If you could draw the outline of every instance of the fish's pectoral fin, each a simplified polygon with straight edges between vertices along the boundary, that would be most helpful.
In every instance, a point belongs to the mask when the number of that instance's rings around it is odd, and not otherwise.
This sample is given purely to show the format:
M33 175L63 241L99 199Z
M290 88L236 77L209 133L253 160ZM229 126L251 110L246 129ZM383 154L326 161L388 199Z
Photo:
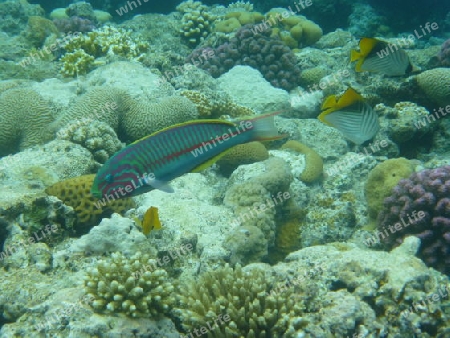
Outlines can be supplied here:
M162 181L155 179L151 179L147 177L147 178L144 179L144 183L147 185L159 190L169 193L173 193L174 191L175 190L171 187L169 182Z

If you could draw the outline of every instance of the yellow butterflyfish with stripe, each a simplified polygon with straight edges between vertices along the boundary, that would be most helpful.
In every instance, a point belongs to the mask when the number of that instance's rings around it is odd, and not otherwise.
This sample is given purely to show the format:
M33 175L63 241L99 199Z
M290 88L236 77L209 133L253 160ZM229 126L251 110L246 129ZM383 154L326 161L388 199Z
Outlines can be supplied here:
M158 208L151 206L145 213L142 221L135 217L134 219L137 224L142 227L143 234L145 235L149 234L152 230L158 230L162 228L161 222L160 221L158 212Z
M352 49L350 58L351 62L356 62L355 70L358 72L366 71L380 73L390 76L401 76L419 70L411 64L408 54L396 44L389 43L375 38L371 38L363 37L359 43L359 51Z
M321 122L337 129L348 139L356 144L361 144L374 137L380 128L377 114L365 101L363 97L352 88L350 86L339 99L336 95L331 95L325 99L322 105L322 111L318 118Z

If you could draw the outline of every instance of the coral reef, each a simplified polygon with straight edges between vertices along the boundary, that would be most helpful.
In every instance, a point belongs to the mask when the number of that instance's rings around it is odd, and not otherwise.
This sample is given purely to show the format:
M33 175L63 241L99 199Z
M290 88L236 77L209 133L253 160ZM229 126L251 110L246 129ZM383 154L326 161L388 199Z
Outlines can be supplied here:
M92 153L96 161L102 164L106 162L107 159L122 148L122 144L113 129L109 125L103 122L86 118L80 120L76 120L62 128L57 133L57 138L67 140L81 145Z
M98 29L95 29L91 32L75 36L64 44L65 53L80 54L77 56L86 62L88 58L85 54L95 58L103 56L110 57L118 56L135 61L140 61L150 45L139 36L132 33L132 31L121 28L117 28L109 25L106 25ZM74 61L63 56L60 61L63 61L62 70L64 76L66 68L71 69L70 63ZM76 74L67 73L66 76L71 76Z
M399 102L392 108L384 106L383 104L377 105L377 111L383 110L383 114L388 121L387 131L388 137L397 143L404 143L415 139L419 140L433 129L430 123L425 123L419 129L416 125L418 120L425 120L430 114L425 108L421 107L414 103L408 102Z
M241 225L258 227L262 232L267 243L260 243L261 248L267 245L269 249L274 246L276 228L275 217L278 208L283 205L290 196L288 192L289 186L293 179L289 166L284 160L274 157L265 161L238 167L233 173L230 178L231 185L225 193L224 204L232 208L236 216L235 222Z
M0 156L10 154L37 144L42 144L51 139L51 134L47 127L53 120L53 112L49 104L36 92L27 88L13 88L3 92L0 96Z
M170 306L173 301L172 292L174 288L168 280L167 272L163 269L159 268L156 260L149 257L138 252L131 257L127 258L117 251L108 259L100 260L95 268L88 270L85 280L85 288L87 295L92 299L89 303L97 312L110 312L114 313L123 312L132 317L152 316L155 317L161 316L170 310Z
M450 67L450 39L448 39L442 44L441 49L438 55L438 59L441 66L446 67Z
M234 103L226 93L208 91L202 92L195 90L182 90L179 94L187 98L195 104L199 113L199 117L204 118L220 118L224 116L229 116L234 118L239 117L248 117L253 115L256 113L251 109Z
M262 32L254 33L251 25L245 25L238 30L235 35L229 42L222 45L213 50L210 48L201 48L195 49L188 57L186 61L197 65L204 55L209 53L211 56L197 66L207 71L214 77L218 77L226 72L236 65L248 65L260 71L263 75L273 86L289 90L297 86L300 73L300 69L297 65L296 57L288 47L284 45L278 37L271 37L271 30L269 29Z
M283 14L288 11L283 8L273 8L266 15L266 19L273 27L273 23L277 23L278 28L275 26L271 32L272 36L277 36L288 46L293 49L302 48L312 45L318 41L322 36L323 32L319 25L310 20L306 19L306 17L299 15L290 15L285 18ZM264 28L267 29L267 24L264 24Z
M129 111L125 113L121 120L123 136L126 140L136 140L169 126L174 124L196 119L198 115L196 106L187 98L180 96L170 96L162 99L159 102L131 101L129 107Z
M131 98L124 90L117 88L108 86L92 87L86 94L79 97L76 102L53 123L52 127L54 131L71 124L82 124L81 120L88 119L99 121L105 123L115 131L120 139L124 141L134 141L150 134L156 131L174 124L196 119L198 115L196 107L189 99L181 96L169 96L161 98L158 102L148 102L143 100ZM97 142L96 149L106 148L111 148L111 144L108 145Z
M397 158L395 159L390 159L383 162L374 167L370 172L365 187L365 195L368 207L369 216L373 219L377 219L378 215L383 209L383 200L392 193L392 190L398 183L402 179L408 178L414 171L414 165L408 160L404 158Z
M95 58L84 51L84 50L80 49L73 52L65 53L60 59L62 65L60 70L61 74L67 77L76 77L79 75L83 75L88 73L92 68L94 64Z
M246 272L238 265L233 269L228 266L203 274L195 281L181 287L179 299L181 307L175 310L182 322L183 327L187 331L197 330L208 322L213 322L222 317L221 321L209 332L205 332L205 337L293 337L295 330L304 324L301 318L304 305L300 296L291 288L284 292L269 294L271 290L271 281L267 279L264 270L256 268Z
M181 27L179 32L184 40L186 40L189 45L196 46L204 40L212 30L212 24L217 17L208 11L208 7L204 5L199 1L188 0L180 3L176 8L176 10L184 14L181 20Z
M317 180L322 176L323 170L323 161L319 154L313 149L298 141L291 140L283 144L282 149L288 149L305 155L305 159L306 165L304 169L298 178L304 182L309 183L313 182Z
M53 34L58 36L58 30L53 22L43 17L39 16L30 16L28 19L28 24L27 28L24 33L25 37L34 47L38 48L42 47L47 37Z
M423 72L416 77L417 83L419 87L434 103L442 106L446 106L448 104L450 96L450 68L437 68L429 70Z
M91 20L77 16L70 16L72 17L55 19L54 18L53 22L60 32L66 33L73 32L89 32L95 29L96 27L94 23Z
M220 158L217 162L220 171L223 175L228 176L240 165L244 164L248 164L260 161L266 160L269 156L268 152L265 146L261 142L255 141L244 144L235 146L227 152L224 156Z
M262 232L258 227L252 225L246 226L245 225L233 229L228 233L223 245L229 250L229 261L233 266L238 263L244 265L251 263L259 262L267 258L268 253L267 246L260 244L265 242L264 234Z
M238 11L233 11L226 14L223 20L215 22L215 26L214 28L216 32L229 33L237 30L242 27L242 25L259 23L264 19L264 15L258 12L254 12L243 10Z
M46 193L57 197L67 205L72 207L76 213L77 217L77 231L82 232L91 227L98 224L101 219L105 217L109 217L113 212L122 213L134 207L134 203L132 199L128 198L115 199L110 201L98 201L91 195L90 191L95 175L91 174L67 179L54 184L45 189Z
M82 2L73 3L68 6L65 11L65 12L69 17L73 17L75 16L90 20L91 21L95 21L96 19L94 11L92 5L88 2L80 1Z
M386 233L389 227L390 233L382 240L389 247L397 246L407 235L415 235L421 239L421 244L419 255L427 265L435 268L445 274L450 274L450 259L447 254L450 250L450 201L449 197L450 191L450 166L444 166L439 168L423 170L413 174L407 178L400 181L394 188L391 195L384 199L383 209L379 216L379 222L378 231ZM394 225L396 231L392 231Z

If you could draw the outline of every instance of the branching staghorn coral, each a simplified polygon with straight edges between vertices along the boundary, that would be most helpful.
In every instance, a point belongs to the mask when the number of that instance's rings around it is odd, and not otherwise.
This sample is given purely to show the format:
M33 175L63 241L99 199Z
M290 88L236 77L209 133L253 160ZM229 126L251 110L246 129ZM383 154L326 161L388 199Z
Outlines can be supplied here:
M301 318L303 309L303 302L296 293L294 288L288 288L283 293L271 292L271 283L263 270L256 268L246 272L238 265L234 269L228 266L200 275L197 281L193 281L181 287L179 299L180 307L174 311L181 319L185 330L190 331L203 326L209 322L213 322L218 318L229 318L230 320L218 325L204 335L206 337L219 337L223 338L234 337L294 337L296 332L302 324Z

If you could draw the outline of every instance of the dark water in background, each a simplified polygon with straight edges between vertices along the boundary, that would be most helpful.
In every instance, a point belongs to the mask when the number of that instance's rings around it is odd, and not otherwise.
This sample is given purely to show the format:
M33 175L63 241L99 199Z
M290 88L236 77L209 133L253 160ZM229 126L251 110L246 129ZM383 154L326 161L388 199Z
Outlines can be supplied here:
M450 0L363 0L358 1L342 0L312 0L313 6L306 8L302 14L319 24L327 32L333 31L337 28L347 28L353 5L366 3L372 6L377 13L385 17L391 30L396 33L414 30L425 20L438 21L450 20ZM137 14L152 13L161 13L166 14L175 11L175 7L183 1L175 0L166 0L162 1L152 0L145 1L141 0L128 1L120 0L113 0L107 1L93 0L87 2L91 3L94 8L109 11L117 21L127 19ZM256 0L250 1L256 10L264 12L274 7L286 7L298 4L299 0ZM39 4L48 12L59 7L65 7L77 1L63 0L30 0L29 3ZM138 5L136 9L126 15L119 17L115 10L130 3L134 2ZM221 1L213 0L203 0L202 3L209 5L217 4L227 5L236 1L226 0Z

